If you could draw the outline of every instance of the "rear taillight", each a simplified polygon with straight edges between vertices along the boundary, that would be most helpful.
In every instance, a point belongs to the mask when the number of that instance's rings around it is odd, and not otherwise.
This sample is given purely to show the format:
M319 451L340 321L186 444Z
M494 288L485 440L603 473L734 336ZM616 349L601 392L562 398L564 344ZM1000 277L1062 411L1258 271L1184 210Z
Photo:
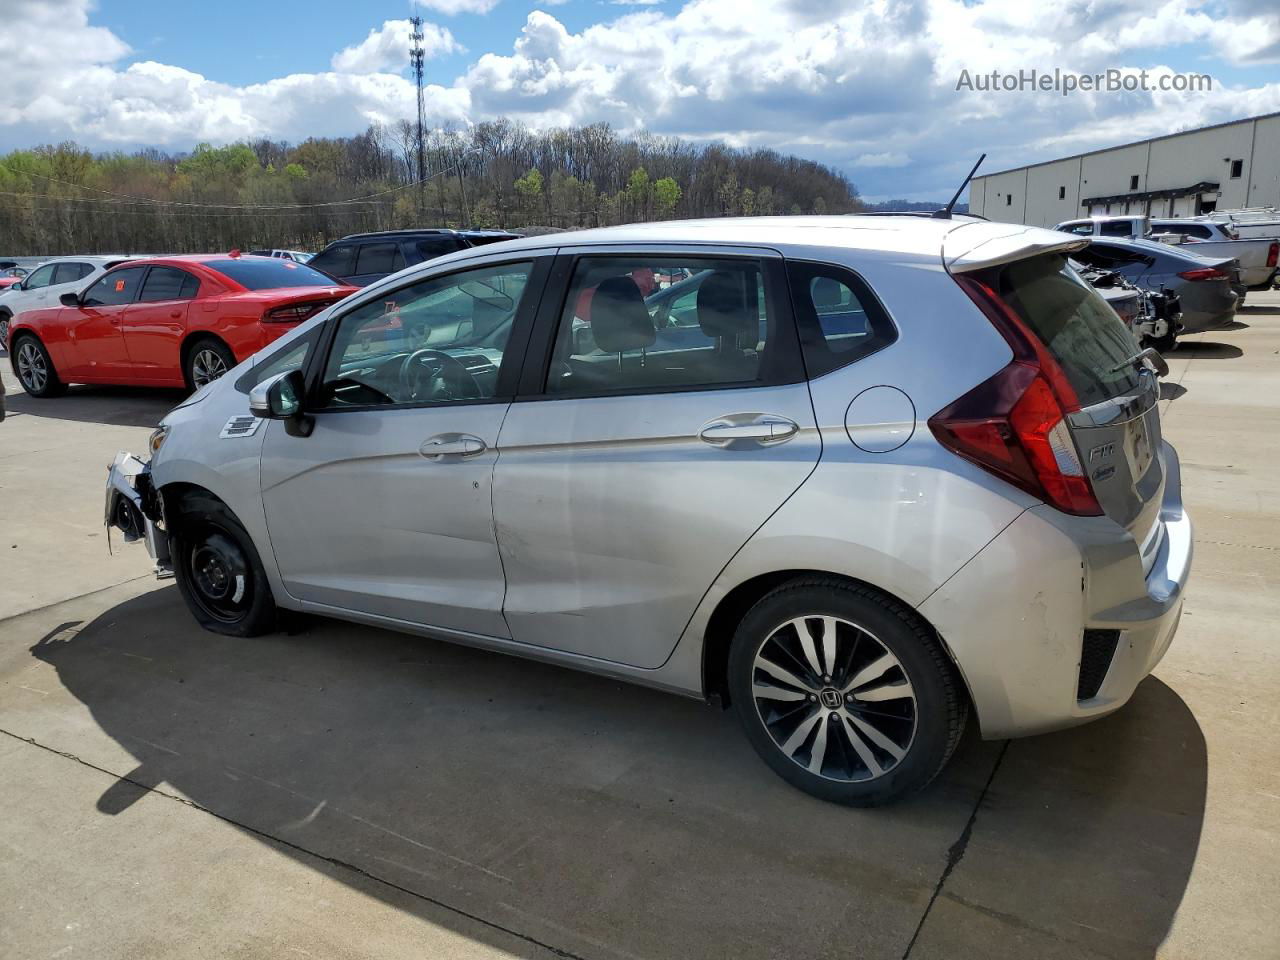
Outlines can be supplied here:
M1206 268L1198 268L1185 271L1178 273L1179 277L1185 280L1192 281L1200 281L1230 279L1230 275L1225 271L1218 268L1210 267Z
M299 322L308 318L321 309L328 305L327 303L308 302L308 303L293 304L270 309L265 312L262 318L264 322L283 323L287 322L294 323Z
M930 418L929 426L935 437L948 449L1064 512L1085 517L1103 514L1075 448L1066 417L1080 408L1078 399L1063 370L1035 336L987 284L970 277L958 277L957 281L1009 343L1015 358L1006 367Z
M1280 242L1271 242L1266 263L1266 267L1276 267L1280 259Z

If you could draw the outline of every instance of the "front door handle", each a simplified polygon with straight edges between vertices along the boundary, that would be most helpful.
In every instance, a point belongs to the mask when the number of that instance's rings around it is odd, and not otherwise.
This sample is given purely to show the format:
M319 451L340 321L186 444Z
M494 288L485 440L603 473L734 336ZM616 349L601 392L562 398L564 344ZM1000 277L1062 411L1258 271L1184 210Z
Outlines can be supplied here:
M427 459L436 460L446 457L466 458L480 454L486 450L487 446L481 438L471 435L450 433L437 435L424 441L419 450L420 455Z
M784 442L796 434L799 430L798 424L784 417L767 415L755 418L752 422L744 423L734 422L730 417L713 421L704 426L699 433L701 439L714 445L724 445L736 441L755 441L760 444L771 444Z

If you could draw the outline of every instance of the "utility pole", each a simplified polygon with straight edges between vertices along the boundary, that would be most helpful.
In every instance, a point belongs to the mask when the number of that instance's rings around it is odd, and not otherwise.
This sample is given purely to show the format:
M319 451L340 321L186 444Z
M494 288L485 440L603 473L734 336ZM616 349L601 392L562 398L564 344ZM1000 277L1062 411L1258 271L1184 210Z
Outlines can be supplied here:
M426 176L424 126L424 50L422 44L424 37L422 26L423 22L421 17L415 16L409 21L412 23L410 61L416 83L417 101L417 169L418 191L418 211L421 218L425 209L425 182Z

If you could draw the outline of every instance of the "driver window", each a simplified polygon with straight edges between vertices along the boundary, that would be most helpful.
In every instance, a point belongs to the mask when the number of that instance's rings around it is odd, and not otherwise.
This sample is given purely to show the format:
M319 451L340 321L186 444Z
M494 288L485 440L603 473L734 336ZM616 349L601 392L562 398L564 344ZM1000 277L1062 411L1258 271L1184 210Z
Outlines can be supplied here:
M342 316L326 365L321 404L328 407L400 404L486 399L495 395L500 364L532 265L531 261L496 265L430 279L399 289Z
M51 282L54 269L54 265L47 265L39 268L29 275L23 282L23 288L29 290L48 286Z

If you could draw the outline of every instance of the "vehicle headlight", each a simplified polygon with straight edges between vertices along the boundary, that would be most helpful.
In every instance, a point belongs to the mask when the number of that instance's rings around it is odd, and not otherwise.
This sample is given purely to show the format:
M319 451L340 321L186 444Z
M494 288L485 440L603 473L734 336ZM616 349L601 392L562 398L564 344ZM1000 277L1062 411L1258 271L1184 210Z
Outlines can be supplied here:
M148 447L150 454L154 456L163 444L170 430L169 426L162 424L153 431L150 436L148 442Z

